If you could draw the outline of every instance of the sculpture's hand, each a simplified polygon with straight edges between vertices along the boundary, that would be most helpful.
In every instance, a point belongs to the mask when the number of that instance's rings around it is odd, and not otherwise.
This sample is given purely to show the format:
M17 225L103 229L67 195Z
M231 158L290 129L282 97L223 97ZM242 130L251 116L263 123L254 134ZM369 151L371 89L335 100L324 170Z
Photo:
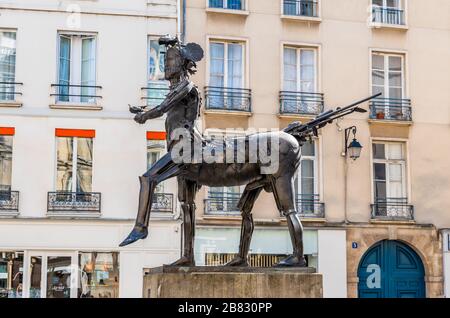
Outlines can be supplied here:
M135 118L134 116L134 121L140 124L144 124L147 120L146 115L145 117L145 113L141 113L143 112L136 114Z

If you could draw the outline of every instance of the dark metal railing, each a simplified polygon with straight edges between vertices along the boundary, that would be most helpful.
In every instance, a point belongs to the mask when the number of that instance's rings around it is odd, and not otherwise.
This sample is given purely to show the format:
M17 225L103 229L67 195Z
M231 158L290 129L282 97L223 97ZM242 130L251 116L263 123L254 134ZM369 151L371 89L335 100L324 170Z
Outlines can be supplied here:
M314 17L318 17L318 1L314 1L308 0L310 1L302 0L284 0L283 7L283 11L284 15L301 16Z
M238 204L240 199L241 195L240 193L233 193L213 192L209 192L208 197L205 201L205 214L221 214L226 213L239 212Z
M376 199L374 204L371 205L372 215L372 219L405 220L414 220L414 207L408 204L408 198L383 198L381 199Z
M18 212L19 208L19 192L17 191L0 191L0 214L2 212L1 211Z
M279 95L280 105L280 114L296 114L313 115L317 115L323 112L324 106L324 95L320 93L292 92L293 91L281 91Z
M325 204L320 201L319 195L311 195L297 194L297 212L300 217L315 218L325 218Z
M152 210L152 212L159 212L172 213L173 211L173 194L161 193L155 193L153 197Z
M160 105L164 100L169 92L169 88L161 85L161 87L142 87L141 89L144 93L142 99L145 100L145 104L148 106L152 107Z
M56 192L48 192L47 211L53 213L76 212L87 212L100 213L101 209L101 193L87 192L72 192L58 191Z
M212 8L219 8L237 10L243 10L243 7L242 2L246 0L209 0L209 7Z
M411 100L409 99L380 98L377 98L370 101L370 115L369 115L371 119L388 120L408 121L412 121L412 115Z
M251 112L251 90L242 88L234 88L220 87L207 86L205 89L205 108L212 110L225 110L236 111Z
M6 81L0 81L0 101L14 101L18 98L16 97L24 95L22 93L17 91L17 86L21 86L24 84L20 82Z
M61 84L51 84L51 87L55 88L55 93L49 95L56 98L56 102L68 102L93 103L97 103L97 99L101 99L103 97L97 94L98 90L103 88L101 86L89 85L62 84Z
M405 25L404 12L404 10L392 8L388 8L376 6L373 6L372 11L372 21L376 23L390 24L395 25Z

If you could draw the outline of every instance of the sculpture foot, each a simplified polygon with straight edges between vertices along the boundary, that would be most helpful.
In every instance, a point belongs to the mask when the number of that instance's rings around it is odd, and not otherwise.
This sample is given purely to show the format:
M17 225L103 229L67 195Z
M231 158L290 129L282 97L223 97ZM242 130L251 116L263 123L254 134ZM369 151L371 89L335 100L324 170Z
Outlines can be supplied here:
M282 260L277 264L276 263L275 267L306 267L307 265L307 263L305 257L299 257L292 255L291 255L286 258Z
M195 266L195 262L193 258L184 256L183 257L173 263L167 266Z
M122 247L129 245L141 239L145 239L148 235L148 231L147 227L135 226L131 232L128 236L119 246Z
M236 267L248 267L249 265L248 260L245 258L239 257L241 256L236 256L234 259L229 262L225 264L225 266Z

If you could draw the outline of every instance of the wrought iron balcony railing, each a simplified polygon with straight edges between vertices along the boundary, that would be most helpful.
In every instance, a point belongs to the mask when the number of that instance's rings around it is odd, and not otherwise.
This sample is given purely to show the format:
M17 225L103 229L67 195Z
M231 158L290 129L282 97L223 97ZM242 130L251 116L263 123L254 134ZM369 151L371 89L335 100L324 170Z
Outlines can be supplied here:
M279 95L280 103L280 114L287 114L310 115L317 115L323 112L324 106L324 95L320 93L292 92L293 91L281 91Z
M56 103L76 103L97 104L98 100L102 98L97 92L103 87L92 85L85 85L63 84L51 84L51 86L56 92L49 95L54 97Z
M372 218L375 219L400 220L414 220L414 207L408 204L408 198L384 198L382 199L376 199L375 204L371 205L372 214Z
M154 107L160 105L164 100L169 92L169 88L165 85L162 85L158 86L142 87L141 90L143 91L143 95L142 100L144 100L146 105L150 107Z
M3 212L18 212L19 210L19 192L17 191L0 191L0 215L2 211Z
M388 120L407 121L412 121L411 99L379 98L375 98L370 103L370 119Z
M173 194L161 193L155 193L153 197L152 210L152 212L156 212L173 213Z
M101 193L87 192L67 192L59 191L57 192L48 192L47 211L52 214L74 214L87 212L88 213L101 213Z
M235 88L220 87L206 86L205 89L205 108L208 110L223 110L234 111L251 112L251 89Z
M318 17L318 1L304 0L284 0L283 5L283 11L284 15L299 16L314 17Z
M320 202L319 195L306 195L299 194L297 197L297 212L300 217L311 218L325 218L325 204Z
M372 22L376 23L396 25L405 25L404 12L404 10L392 8L388 8L376 6L373 6L372 11Z
M18 91L18 86L22 86L24 84L20 82L6 81L0 81L0 102L13 102L17 100L18 96L22 96L22 93Z
M243 6L242 2L246 0L209 0L209 7L212 8L230 9L233 10L243 10Z
M205 214L220 214L235 213L239 212L238 204L240 199L241 195L240 193L233 193L213 192L209 192L208 198L205 201Z

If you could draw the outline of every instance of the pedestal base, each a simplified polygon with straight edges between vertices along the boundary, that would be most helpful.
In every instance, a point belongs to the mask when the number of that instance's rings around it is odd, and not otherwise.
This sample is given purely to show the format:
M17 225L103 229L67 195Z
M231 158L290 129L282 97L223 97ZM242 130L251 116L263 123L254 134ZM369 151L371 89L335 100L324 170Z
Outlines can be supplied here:
M144 297L149 298L321 298L323 293L322 288L322 275L316 273L314 268L261 268L213 267L174 267L164 266L145 270L144 279Z

